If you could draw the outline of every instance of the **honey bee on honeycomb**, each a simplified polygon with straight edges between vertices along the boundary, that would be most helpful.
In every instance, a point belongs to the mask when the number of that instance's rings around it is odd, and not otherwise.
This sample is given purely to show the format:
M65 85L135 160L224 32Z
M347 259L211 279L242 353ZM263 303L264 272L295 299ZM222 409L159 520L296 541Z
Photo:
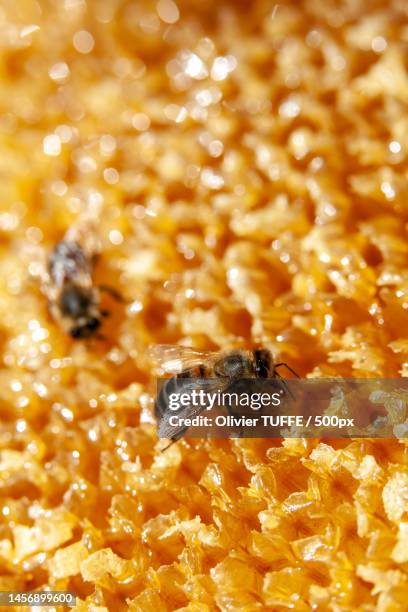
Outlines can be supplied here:
M153 362L166 372L176 374L163 385L155 404L155 412L158 423L158 436L170 438L174 443L186 433L188 427L171 427L166 417L168 413L168 397L177 391L181 382L183 391L187 393L197 388L204 388L208 392L215 389L224 391L232 386L236 381L255 378L262 379L274 378L279 380L283 389L287 389L285 381L279 373L277 369L284 367L298 378L298 374L285 362L276 363L270 350L263 348L248 350L230 350L220 352L196 350L188 347L165 345L150 346L149 354ZM192 417L199 414L205 407L199 405L195 407L188 405L184 411L187 417Z
M379 438L373 425L370 437L235 437L183 443L184 426L166 429L166 403L152 393L156 380L147 348L154 344L167 392L215 372L227 385L245 373L256 387L266 375L277 385L297 386L277 363L286 361L306 379L408 378L408 4L405 0L63 0L1 0L0 11L0 592L67 590L78 596L75 612L282 612L395 612L408 610L408 420L401 424L401 438ZM133 300L127 309L113 303L100 283L111 284ZM408 403L404 397L390 397L390 414L405 414ZM332 410L346 410L344 398L333 395ZM162 344L188 345L196 349L165 349ZM377 426L385 413L379 402Z
M93 268L101 248L96 229L91 222L87 221L74 225L68 229L65 235L54 247L48 257L47 265L42 274L42 290L48 300L49 309L52 316L73 339L87 339L93 337L102 337L99 333L103 318L109 317L109 311L101 307L101 291L106 291L118 301L122 301L120 294L114 289L105 285L95 285L93 278Z

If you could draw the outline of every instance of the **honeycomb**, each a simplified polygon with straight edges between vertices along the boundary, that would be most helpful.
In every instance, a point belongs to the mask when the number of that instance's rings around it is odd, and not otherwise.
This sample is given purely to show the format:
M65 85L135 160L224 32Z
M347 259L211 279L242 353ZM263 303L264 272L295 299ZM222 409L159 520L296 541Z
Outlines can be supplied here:
M391 612L408 609L408 460L405 440L353 439L183 440L161 453L153 412L155 380L146 347L158 343L180 343L202 349L265 346L305 377L396 377L408 375L407 163L408 141L408 4L403 0L206 1L181 0L2 0L0 7L0 341L0 591L65 590L77 593L76 611L186 612L327 611ZM41 264L66 231L92 216L102 249L94 270L95 281L115 288L124 297L121 304L104 293L102 305L111 312L99 338L75 342L51 316L40 282Z

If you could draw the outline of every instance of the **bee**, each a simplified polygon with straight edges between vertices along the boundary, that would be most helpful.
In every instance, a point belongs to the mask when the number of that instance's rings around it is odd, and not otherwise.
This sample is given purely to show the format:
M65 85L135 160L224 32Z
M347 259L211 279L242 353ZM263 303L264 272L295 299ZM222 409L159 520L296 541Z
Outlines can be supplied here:
M162 387L155 403L155 415L158 422L158 433L160 437L172 439L170 443L165 450L184 435L189 427L171 427L168 422L168 398L170 394L179 392L188 393L196 389L202 389L207 392L217 389L224 392L241 379L278 379L286 391L291 395L283 377L279 374L278 369L284 367L299 379L299 375L285 362L275 363L272 354L268 349L260 348L251 350L237 349L219 352L198 351L188 347L167 345L156 345L149 348L149 356L158 369L159 374L173 374ZM182 408L178 416L191 418L203 412L203 406L191 406ZM191 384L187 379L191 379Z
M89 224L74 226L69 229L61 241L57 243L48 258L46 269L43 275L43 284L42 289L48 299L50 313L74 339L85 339L96 335L102 323L102 318L109 315L109 311L100 309L101 291L107 291L116 299L120 300L120 296L115 290L105 286L95 286L92 277L93 266L100 251L100 246L97 235Z

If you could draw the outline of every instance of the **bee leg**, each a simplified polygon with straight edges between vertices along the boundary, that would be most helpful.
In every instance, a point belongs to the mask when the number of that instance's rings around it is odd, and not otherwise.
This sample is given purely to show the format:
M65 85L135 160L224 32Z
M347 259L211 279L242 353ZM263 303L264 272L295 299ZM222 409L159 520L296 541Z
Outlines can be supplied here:
M239 428L237 438L242 438L244 437L245 429L244 425L240 425Z
M99 290L103 292L108 293L112 298L121 303L125 302L121 294L115 289L109 286L103 284L98 286Z
M239 427L239 430L236 436L227 436L233 439L238 438L243 438L244 428L241 424ZM226 406L226 409L229 416L233 416L231 417L237 416L237 414L233 409L231 406Z
M288 364L284 362L280 362L280 363L274 365L274 372L280 367L284 367L288 370L294 375L298 378L302 378L297 374L297 372L291 368Z
M166 451L166 450L181 439L187 430L188 429L187 427L185 428L175 436L172 439L171 437L171 442L164 448L160 451L162 452Z
M174 440L172 440L167 446L162 449L161 448L161 452L164 452L173 445L176 441Z
M278 372L274 372L275 376L276 377L280 379L281 383L285 390L288 394L294 401L295 397L294 394L293 394L288 386L286 381Z
M175 439L172 439L170 443L165 447L162 450L161 448L161 452L164 452L179 440Z
M237 414L237 412L234 408L234 407L228 404L229 405L225 406L228 415L233 417L235 416L239 416L239 411ZM245 437L244 436L245 428L242 424L239 427L238 435L233 437L232 439ZM234 389L234 382L238 382L239 380L237 377L236 380L232 380L231 384L228 385L225 389L225 391L230 391Z

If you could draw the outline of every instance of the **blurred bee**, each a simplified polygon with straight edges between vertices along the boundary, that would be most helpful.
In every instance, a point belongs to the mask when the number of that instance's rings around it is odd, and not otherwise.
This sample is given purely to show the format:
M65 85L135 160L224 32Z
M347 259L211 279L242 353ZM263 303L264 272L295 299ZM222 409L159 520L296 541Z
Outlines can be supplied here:
M116 299L120 299L120 295L114 290L105 286L95 286L92 279L92 271L97 256L101 249L96 233L89 224L83 224L69 229L62 240L56 244L48 259L47 268L43 277L43 284L42 289L48 299L51 314L74 339L85 339L96 335L101 325L102 318L108 316L109 312L100 308L101 290L107 291Z
M149 348L149 356L158 369L159 374L169 373L173 375L162 387L155 404L155 413L158 423L158 436L173 440L164 450L170 446L184 435L189 427L171 427L168 422L168 398L170 394L179 392L188 393L196 389L202 389L206 392L217 390L224 392L241 379L279 379L281 386L291 395L282 376L278 372L279 368L284 367L295 376L299 378L298 374L285 362L275 363L270 350L261 348L252 350L233 349L229 351L217 352L200 351L181 346L163 345L156 345ZM203 412L204 407L191 405L180 409L177 416L191 418ZM191 378L191 383L185 381Z

